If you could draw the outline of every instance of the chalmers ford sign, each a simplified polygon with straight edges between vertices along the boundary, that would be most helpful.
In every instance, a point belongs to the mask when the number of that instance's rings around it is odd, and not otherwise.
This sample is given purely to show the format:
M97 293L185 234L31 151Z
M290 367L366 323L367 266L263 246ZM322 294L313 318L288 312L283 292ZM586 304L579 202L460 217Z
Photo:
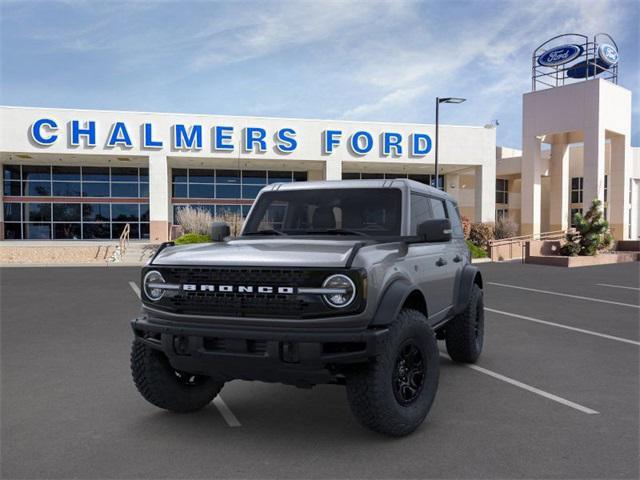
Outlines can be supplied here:
M107 148L119 147L124 150L135 147L152 150L227 152L249 152L262 153L271 151L278 155L293 154L299 147L296 129L289 126L284 126L273 131L258 126L241 128L227 125L212 125L176 123L170 126L169 131L161 131L153 123L131 124L131 122L117 121L105 126L92 120L72 120L66 123L58 121L54 118L38 118L30 125L29 134L32 141L40 147L48 147L60 142L65 142L71 147L95 147L99 143ZM429 134L421 132L406 134L389 131L376 135L366 130L359 130L345 135L342 129L326 129L318 133L321 137L321 155L331 155L343 144L355 155L362 156L378 151L383 156L396 156L406 154L410 156L419 157L429 154L432 148L432 140Z

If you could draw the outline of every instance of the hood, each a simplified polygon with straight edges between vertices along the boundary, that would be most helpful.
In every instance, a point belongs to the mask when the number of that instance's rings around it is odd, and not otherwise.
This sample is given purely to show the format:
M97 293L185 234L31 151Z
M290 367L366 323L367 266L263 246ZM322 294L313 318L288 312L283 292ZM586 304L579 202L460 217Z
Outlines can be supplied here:
M256 239L240 239L232 240L222 243L216 243L168 247L161 251L153 261L153 265L204 265L227 266L258 266L291 267L303 266L312 267L344 267L353 247L359 241L349 240L342 240L286 239L258 238Z

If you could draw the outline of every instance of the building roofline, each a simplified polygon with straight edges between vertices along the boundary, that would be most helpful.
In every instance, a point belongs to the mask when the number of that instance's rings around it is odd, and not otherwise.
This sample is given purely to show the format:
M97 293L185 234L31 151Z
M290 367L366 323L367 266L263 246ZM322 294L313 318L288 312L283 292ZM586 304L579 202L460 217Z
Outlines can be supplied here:
M120 110L98 109L74 108L32 106L0 105L0 108L22 110L30 109L72 111L83 112L117 113L128 114L155 115L200 117L220 117L238 119L280 120L290 120L304 122L336 122L354 124L396 125L417 126L426 127L435 127L434 123L396 122L333 119L311 118L281 117L255 116L245 115L234 115L199 113L187 113L165 112ZM456 125L440 123L440 127L470 128L477 129L485 129L485 126L471 125Z

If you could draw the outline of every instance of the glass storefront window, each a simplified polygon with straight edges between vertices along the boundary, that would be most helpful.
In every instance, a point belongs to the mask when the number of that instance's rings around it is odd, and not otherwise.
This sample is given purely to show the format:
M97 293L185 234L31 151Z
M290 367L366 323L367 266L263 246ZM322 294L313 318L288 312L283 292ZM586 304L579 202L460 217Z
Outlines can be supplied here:
M52 188L53 196L66 196L64 197L81 196L81 184L74 182L57 182L53 181Z
M138 168L132 168L112 167L111 170L111 182L129 182L138 183Z
M110 187L109 183L83 182L82 187L82 197L110 197Z
M21 169L20 165L3 165L3 179L6 181L14 180L21 181Z
M82 167L82 181L90 181L97 182L95 181L108 182L110 181L109 169L108 167Z
M115 203L111 205L112 217L112 222L137 222L139 219L139 213L138 204L115 204Z
M24 239L51 239L51 223L24 223Z
M5 222L4 226L5 234L5 239L9 240L13 240L22 239L22 223L9 223Z
M82 239L81 228L81 223L54 223L54 239Z
M86 203L82 205L83 209L83 221L110 221L110 204L92 203Z
M267 175L267 171L242 171L242 184L245 185L249 184L256 185L264 185L268 182L266 181Z
M46 222L51 221L51 203L24 203L23 217L24 221L31 222Z
M81 215L81 204L61 204L53 203L53 222L64 221L74 221L79 222Z
M217 198L224 199L236 199L240 198L240 185L223 185L217 184Z
M54 166L52 169L52 177L53 181L80 181L80 167L72 167Z
M138 183L111 183L111 197L119 197L138 198Z
M206 184L199 184L189 183L189 198L215 198L215 188L213 184L208 185Z
M107 239L111 238L110 227L110 223L83 223L83 239Z
M7 222L15 221L20 222L22 218L21 215L21 203L4 203L4 221Z
M216 170L216 183L221 184L221 183L225 184L232 183L240 183L240 171L234 170Z
M38 180L45 181L51 181L51 166L29 165L22 165L22 179L30 181Z
M23 191L25 196L51 196L51 184L48 180L47 182L41 181L29 181L24 183Z
M22 194L21 183L20 181L16 181L4 180L4 184L3 193L4 196L19 196Z

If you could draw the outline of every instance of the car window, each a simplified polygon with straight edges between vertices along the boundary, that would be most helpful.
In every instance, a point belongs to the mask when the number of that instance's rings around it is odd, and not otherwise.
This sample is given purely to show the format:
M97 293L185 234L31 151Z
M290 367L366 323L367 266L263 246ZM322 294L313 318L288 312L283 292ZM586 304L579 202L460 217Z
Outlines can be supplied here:
M445 207L444 201L440 199L430 198L431 208L433 215L433 219L444 219L448 218Z
M421 223L432 218L431 208L428 197L417 194L411 194L411 212L410 235L417 235L417 226Z
M447 208L452 228L452 236L455 238L460 238L464 237L463 229L458 208L452 201L446 200Z

